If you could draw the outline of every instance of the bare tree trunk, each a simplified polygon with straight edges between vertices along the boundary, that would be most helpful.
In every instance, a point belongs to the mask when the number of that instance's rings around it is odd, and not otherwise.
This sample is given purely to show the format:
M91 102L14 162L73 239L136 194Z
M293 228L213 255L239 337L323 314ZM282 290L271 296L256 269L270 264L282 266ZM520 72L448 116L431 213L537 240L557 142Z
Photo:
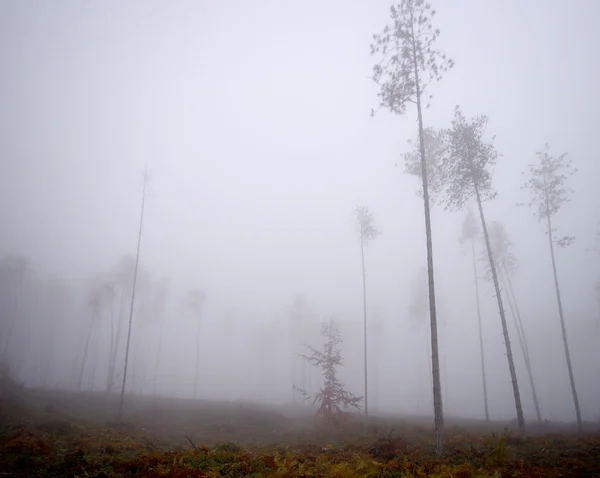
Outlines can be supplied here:
M113 298L111 298L110 307L110 338L109 359L107 372L106 387L106 392L110 391L112 380L112 363L115 347L115 336L114 309Z
M98 365L99 345L99 341L100 337L98 333L97 335L93 347L94 352L93 353L92 371L91 376L91 390L95 392L95 381L96 373Z
M562 335L566 359L573 398L576 414L578 428L578 432L582 433L583 429L582 420L577 392L576 389L573 371L570 354L564 318L557 271L552 236L552 226L549 214L547 218L548 236L551 256L554 280L556 294L561 326Z
M484 346L483 342L482 325L480 306L480 302L476 261L475 246L475 241L473 238L472 243L472 252L474 275L474 279L476 298L479 339L480 349L481 367L483 391L485 415L486 422L490 420L489 415L487 388L485 368Z
M82 363L80 369L77 384L77 390L80 391L81 389L84 372L85 367L89 350L90 343L93 330L94 323L96 320L96 312L94 312L94 316L91 319L85 346L83 360L82 358Z
M365 261L364 260L364 244L362 238L362 230L361 232L361 254L362 268L363 290L363 318L364 360L364 390L365 418L368 418L368 372L367 365L368 367L367 346L367 319L366 286Z
M137 386L136 377L138 376L136 372L137 372L139 364L139 359L137 351L137 346L135 346L133 350L131 378L131 382L130 389L133 395L137 394ZM138 339L139 342L139 336Z
M425 222L426 236L428 277L431 336L434 415L435 437L435 450L438 457L443 453L444 431L444 417L439 362L437 316L435 296L433 254L430 209L427 169L424 140L420 85L417 56L414 33L411 28L413 63L415 75L420 149Z
M496 267L491 248L487 226L484 215L480 193L477 183L474 178L473 182L476 194L477 202L489 260L501 321L505 343L509 368L512 384L517 415L517 419L520 432L525 433L525 423L518 384L512 349L509 337L505 315Z
M432 371L432 364L431 343L429 331L425 327L425 337L426 343L427 359L428 369ZM433 375L428 373L430 389L433 390ZM433 408L433 403L431 403L431 404Z
M371 402L372 406L371 409L377 416L379 412L379 408L380 400L379 393L378 366L380 362L378 359L378 355L375 355L375 360L371 360L371 388L373 392Z
M536 412L537 420L541 421L542 417L532 369L530 356L525 333L521 317L512 286L512 282L508 273L505 268L504 273L508 287L509 295L509 306L518 331L520 331L520 343L525 362L533 397L534 405Z
M121 340L121 333L123 325L124 309L126 293L125 288L121 286L121 293L119 311L119 318L116 332L115 347L114 347L109 365L109 375L107 381L107 392L112 390L114 382L114 377L117 360L117 357Z
M140 250L145 202L145 193L147 181L147 175L145 171L144 178L142 200L137 248L133 282L131 298L131 303L129 319L128 332L126 346L124 367L121 390L120 394L119 409L118 413L120 422L122 419L123 402L125 390L127 375L130 341L131 337L132 323L135 300L135 294L136 290L139 261Z

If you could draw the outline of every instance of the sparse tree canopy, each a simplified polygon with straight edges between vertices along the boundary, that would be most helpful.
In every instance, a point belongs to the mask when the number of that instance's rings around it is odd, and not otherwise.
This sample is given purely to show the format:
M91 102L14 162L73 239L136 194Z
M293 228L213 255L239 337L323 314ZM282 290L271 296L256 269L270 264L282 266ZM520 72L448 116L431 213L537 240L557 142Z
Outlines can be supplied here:
M487 116L483 115L467 120L458 106L456 106L451 128L446 131L448 144L444 162L444 175L447 186L445 193L444 202L447 210L461 210L468 202L479 194L482 200L494 198L496 194L492 186L492 169L496 162L498 155L493 144L485 142L483 138L488 120Z
M538 161L528 167L529 178L521 189L528 189L531 195L530 201L527 205L534 208L534 215L540 220L551 220L567 202L571 202L571 197L574 191L567 184L567 180L576 173L577 169L572 166L572 162L564 152L556 157L549 154L549 145L545 144L544 148L536 153ZM558 238L554 236L556 228L552 227L550 232L546 230L546 234L552 234L552 240L560 247L567 247L575 241L575 237L569 236Z
M372 240L380 234L373 224L374 220L372 212L365 206L357 206L356 211L359 232L362 269L363 289L363 332L364 354L364 403L365 417L368 417L368 344L367 335L368 331L367 316L367 294L366 281L365 260L364 249L368 244L370 240Z
M447 145L446 144L444 131L439 131L432 128L425 128L423 132L428 183L430 202L431 205L435 205L439 195L443 190L446 182L445 173L443 166L443 160ZM418 138L416 142L411 140L408 141L415 149L404 154L405 166L405 170L407 173L422 179L422 168L420 146ZM421 187L416 194L423 198L423 190Z
M468 210L467 214L463 223L462 228L461 236L459 238L459 242L462 246L468 241L472 241L478 236L480 232L480 228L475 215L472 210Z
M454 66L454 62L442 53L434 49L433 45L440 33L439 29L433 29L432 20L436 12L423 0L404 0L399 4L391 7L390 12L392 23L385 26L381 33L373 35L374 42L371 46L371 55L381 54L381 60L373 67L373 79L380 87L380 108L385 107L398 114L404 114L408 103L416 103L429 84L442 78L443 73Z
M446 194L444 200L447 209L454 210L460 210L472 199L476 200L485 242L489 267L494 285L500 318L502 327L518 422L520 431L525 431L525 424L511 344L509 336L496 266L485 218L483 207L483 200L495 197L495 193L492 187L492 169L495 164L498 155L493 144L485 142L483 138L487 124L487 117L483 115L467 120L457 105L451 127L447 132L449 144L444 166L447 182Z
M433 391L434 401L435 447L437 455L442 455L444 425L437 332L437 313L435 301L435 289L430 204L423 121L423 94L431 82L440 80L444 72L453 67L453 61L444 54L434 49L433 45L440 32L432 27L432 19L436 12L423 0L402 0L399 4L390 8L391 25L386 25L381 33L373 36L374 42L371 46L371 55L381 55L380 61L373 67L373 79L380 87L378 94L380 105L379 109L384 107L397 114L404 114L408 103L416 103L419 137L419 142L427 253L427 261L431 334Z
M563 309L559 282L554 249L554 243L563 248L572 244L576 239L570 235L558 239L555 235L556 229L553 225L553 218L560 210L564 204L570 201L573 190L566 186L567 181L577 170L572 167L571 160L566 159L566 152L556 157L549 154L549 147L546 143L544 148L536 153L538 159L537 163L529 165L529 178L521 189L528 189L531 195L531 199L528 205L535 208L534 215L546 222L546 229L545 233L548 237L559 316L567 365L579 432L583 431L583 425L570 354Z
M476 260L476 255L475 240L480 233L480 229L473 211L469 209L463 222L461 235L458 242L463 246L468 242L470 246L473 264L473 275L475 290L477 317L479 337L481 367L484 408L486 421L489 421L489 410L487 388L487 382L485 368L485 359L482 322L481 313L479 289L479 281Z
M363 398L355 395L345 390L344 386L337 377L337 370L344 362L338 345L342 342L339 329L334 319L321 323L321 334L326 340L321 351L309 345L310 355L299 355L303 359L317 367L321 368L324 380L324 384L320 391L315 395L313 403L320 403L317 416L323 419L326 424L341 424L349 413L342 410L349 408L359 410Z
M374 218L373 213L365 206L357 206L355 213L356 213L358 223L359 231L359 235L362 245L366 247L368 245L369 241L374 239L381 233L373 226Z

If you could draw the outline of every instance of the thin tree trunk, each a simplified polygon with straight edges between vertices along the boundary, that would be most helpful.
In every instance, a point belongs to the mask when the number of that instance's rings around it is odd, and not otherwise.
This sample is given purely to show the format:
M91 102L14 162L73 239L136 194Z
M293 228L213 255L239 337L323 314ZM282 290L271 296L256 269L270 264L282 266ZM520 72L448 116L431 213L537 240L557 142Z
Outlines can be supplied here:
M365 414L365 418L368 418L368 372L367 365L368 367L367 346L367 319L366 284L365 264L364 255L364 243L362 239L362 230L361 233L361 254L362 268L363 290L363 319L364 359L364 394Z
M121 293L119 311L119 318L116 333L115 347L113 353L109 367L109 375L107 387L107 391L111 391L114 383L114 378L118 352L121 341L121 334L123 326L124 309L126 292L124 287L121 287Z
M110 309L110 338L109 359L107 372L106 385L106 392L110 391L112 379L111 373L112 363L112 358L114 353L115 345L115 333L114 312L114 308L113 299L111 296Z
M562 335L564 347L568 370L570 382L577 419L578 432L582 434L583 428L581 414L578 397L576 389L573 371L570 354L564 318L557 271L552 236L552 229L550 216L548 214L547 219L548 235L553 271L555 288L561 326Z
M371 375L371 389L373 392L371 400L371 409L377 416L379 412L379 399L380 401L379 393L378 366L380 362L378 359L378 354L375 355L375 360L371 360L371 368L372 366ZM377 349L380 350L380 348Z
M125 390L128 364L130 341L131 337L132 323L135 299L140 250L144 212L145 200L145 193L147 181L147 176L144 172L144 179L141 210L136 258L131 298L131 303L129 319L127 340L125 354L125 359L122 383L120 396L118 416L119 414L119 420L122 421L122 416L123 402Z
M94 324L96 317L94 311L94 315L91 320L86 341L82 362L79 373L77 384L77 390L80 391L81 389L84 372L88 354Z
M525 433L525 424L517 378L512 349L509 337L505 314L498 278L496 267L491 248L488 231L484 215L481 198L477 182L473 180L479 212L485 239L489 262L496 294L503 332L512 384L517 415L517 419L520 432Z
M413 26L415 21L411 21L412 58L415 75L415 83L417 106L421 163L423 193L426 236L430 315L431 331L432 361L433 391L435 438L435 450L438 457L443 453L444 431L444 420L438 347L437 316L435 297L433 256L430 205L428 185L427 166L425 152L419 71L418 67L416 41Z
M516 298L512 285L512 281L506 267L501 267L500 271L501 273L501 281L505 282L505 286L509 293L509 301L512 301L516 315L517 325L523 340L524 349L529 359L529 351L523 324ZM506 280L504 281L502 277L504 276Z
M527 341L519 309L512 286L512 282L508 273L505 267L504 274L508 286L509 296L509 305L514 320L515 318L515 325L520 332L522 353L523 353L532 393L537 420L542 422L542 417L532 369L530 356Z
M95 391L95 378L98 365L99 345L99 340L100 336L98 333L96 337L95 343L93 346L93 351L94 349L93 356L92 368L91 379L91 391Z
M480 300L478 282L478 278L476 262L475 245L475 241L473 238L472 243L472 252L474 276L474 280L476 296L477 313L480 351L481 367L484 403L485 415L486 422L490 420L489 415L487 388L485 368L484 346L483 342L482 325L480 306Z
M442 388L443 393L446 398L446 412L448 413L450 406L451 401L450 396L448 392L448 384L447 363L447 359L446 352L442 350L441 357L442 362L441 362L443 381L443 390Z
M432 370L432 363L431 344L430 335L427 328L425 328L425 337L427 356L427 360L428 370ZM428 373L430 389L433 390L433 375L430 373ZM433 408L433 403L431 403L431 404Z
M132 361L131 382L130 389L133 395L137 394L137 387L136 376L137 376L136 372L138 368L139 364L137 349L137 346L135 346L132 352L133 358L132 356ZM139 341L139 336L138 339Z

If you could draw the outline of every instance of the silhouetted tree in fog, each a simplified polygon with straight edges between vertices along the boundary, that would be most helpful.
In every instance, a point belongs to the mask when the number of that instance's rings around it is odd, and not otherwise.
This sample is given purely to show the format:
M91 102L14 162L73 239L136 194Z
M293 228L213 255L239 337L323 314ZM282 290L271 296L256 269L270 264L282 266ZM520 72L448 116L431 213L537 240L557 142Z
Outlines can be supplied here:
M555 257L554 244L562 248L567 247L573 243L575 238L571 236L565 236L560 238L555 236L556 229L553 225L553 220L564 204L570 201L573 190L569 188L566 183L568 178L578 171L572 167L572 161L566 158L566 153L556 156L550 155L548 143L542 150L536 153L538 161L529 165L528 172L529 178L522 188L528 189L531 195L531 200L528 205L537 209L534 214L541 221L545 221L546 233L548 237L559 316L566 359L578 426L578 431L582 432L582 420L571 360L564 317Z
M135 266L132 286L130 312L129 315L128 331L125 352L125 356L123 373L118 414L121 421L122 419L122 413L127 374L130 345L133 316L135 301L135 297L138 274L140 251L144 215L144 210L146 195L146 190L150 177L146 169L143 174L143 181L142 198L137 246Z
M371 46L371 55L379 54L383 58L374 66L373 79L379 86L380 108L388 108L392 113L403 114L409 103L416 103L420 147L427 253L432 351L432 362L434 409L436 440L435 448L438 455L442 453L444 424L437 338L437 320L435 298L432 243L427 163L422 111L422 103L424 92L431 82L440 80L443 73L453 66L453 61L434 49L433 45L440 32L432 27L432 19L435 14L430 5L423 0L403 0L400 4L391 7L390 12L392 23L385 26L382 32L373 36L374 42Z
M365 206L357 206L356 211L356 215L359 228L359 235L361 251L362 276L363 282L363 312L364 356L364 409L365 417L368 417L368 381L367 328L367 307L366 284L366 278L364 254L364 250L368 245L369 241L375 239L380 233L373 225L373 213Z
M542 420L541 412L534 379L529 351L525 331L520 312L512 284L512 280L518 268L518 261L510 249L513 244L502 224L498 222L492 222L490 229L490 240L494 258L498 267L498 273L500 281L508 299L509 308L514 321L520 346L524 359L530 383L536 414L538 421ZM488 264L487 273L487 278L491 280L491 271Z
M206 299L206 294L201 288L196 288L189 291L186 298L186 303L187 305L194 315L197 329L196 330L196 341L197 339L196 350L195 371L194 378L194 398L197 398L197 393L199 376L200 354L199 356L200 348L200 325L204 306Z
M337 377L338 369L344 362L338 345L342 342L339 329L334 319L330 320L321 324L321 334L326 340L321 351L309 345L310 355L300 355L300 357L309 363L320 368L324 379L324 384L320 391L315 395L313 403L320 403L316 418L321 418L327 424L340 424L344 422L348 414L341 408L353 408L360 411L360 403L364 399L347 391Z
M114 289L115 301L118 290L118 309L115 328L114 315L111 321L111 350L109 360L109 366L107 378L107 391L112 390L117 376L116 368L120 350L122 349L121 344L122 331L124 326L124 320L126 313L127 300L131 298L131 289L132 281L135 271L135 256L131 255L126 255L120 259L111 275L112 285Z
M478 327L480 351L481 366L483 393L485 415L486 421L489 421L489 414L486 377L485 368L485 358L480 305L479 286L475 245L475 241L480 232L475 215L469 209L463 223L462 233L458 241L463 245L469 241L471 248L473 265L474 281Z
M495 197L495 193L492 187L492 168L495 164L498 155L493 144L482 141L487 124L487 116L479 116L467 121L457 105L455 109L451 128L447 131L448 137L448 147L445 163L447 186L445 199L446 209L461 210L470 200L475 199L478 209L492 275L505 343L509 369L511 378L519 428L522 431L526 430L514 361L496 267L491 248L489 236L483 208L483 201Z
M434 206L439 198L445 186L445 171L443 167L443 162L446 146L444 130L439 131L432 128L424 128L423 134L425 145L425 153L427 169L427 176L430 206ZM411 139L407 142L415 148L403 155L405 163L405 172L421 179L422 185L422 171L420 142L418 138L416 142ZM423 198L423 192L422 187L417 193L419 197Z

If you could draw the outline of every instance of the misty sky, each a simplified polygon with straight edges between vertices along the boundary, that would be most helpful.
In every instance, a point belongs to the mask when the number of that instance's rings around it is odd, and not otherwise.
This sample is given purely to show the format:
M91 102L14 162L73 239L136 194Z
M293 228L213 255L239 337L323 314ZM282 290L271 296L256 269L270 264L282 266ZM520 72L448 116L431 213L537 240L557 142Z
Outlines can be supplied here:
M370 111L378 106L377 87L370 78L375 59L368 54L372 36L388 22L390 2L379 0L348 2L220 1L16 1L0 2L0 225L0 252L26 255L39 275L60 277L82 288L90 276L113 266L121 256L135 252L141 195L141 173L146 166L151 173L140 261L155 277L168 276L178 292L198 285L208 292L207 314L215 317L229 309L247 322L273 316L289 307L296 293L306 295L324 318L334 313L360 330L362 295L359 248L354 213L357 203L370 207L381 234L366 251L370 308L380 310L396 362L386 365L388 380L407 383L417 357L425 354L414 342L424 334L407 316L415 279L425 263L423 207L416 178L405 175L401 157L417 134L416 110L399 117L382 110L372 119ZM488 132L500 154L493 181L499 197L485 206L490 221L502 220L512 238L521 267L515 281L541 383L539 392L547 415L566 419L573 416L544 228L528 209L514 206L528 199L521 174L547 141L555 155L566 151L580 172L571 181L575 197L555 219L560 233L578 237L572 248L556 251L583 416L596 418L600 379L592 364L598 362L596 327L598 313L591 290L599 269L591 248L600 214L600 146L595 136L600 130L600 66L600 3L593 0L570 2L554 0L434 2L440 36L436 46L457 62L455 68L430 90L434 97L424 116L425 126L447 127L457 103L467 116L489 115ZM443 343L455 410L460 410L461 389L479 377L471 264L457 242L464 214L435 209L433 213L434 255ZM494 406L510 416L514 406L493 290L488 283L481 288L491 373L499 382ZM531 413L528 389L523 406Z

